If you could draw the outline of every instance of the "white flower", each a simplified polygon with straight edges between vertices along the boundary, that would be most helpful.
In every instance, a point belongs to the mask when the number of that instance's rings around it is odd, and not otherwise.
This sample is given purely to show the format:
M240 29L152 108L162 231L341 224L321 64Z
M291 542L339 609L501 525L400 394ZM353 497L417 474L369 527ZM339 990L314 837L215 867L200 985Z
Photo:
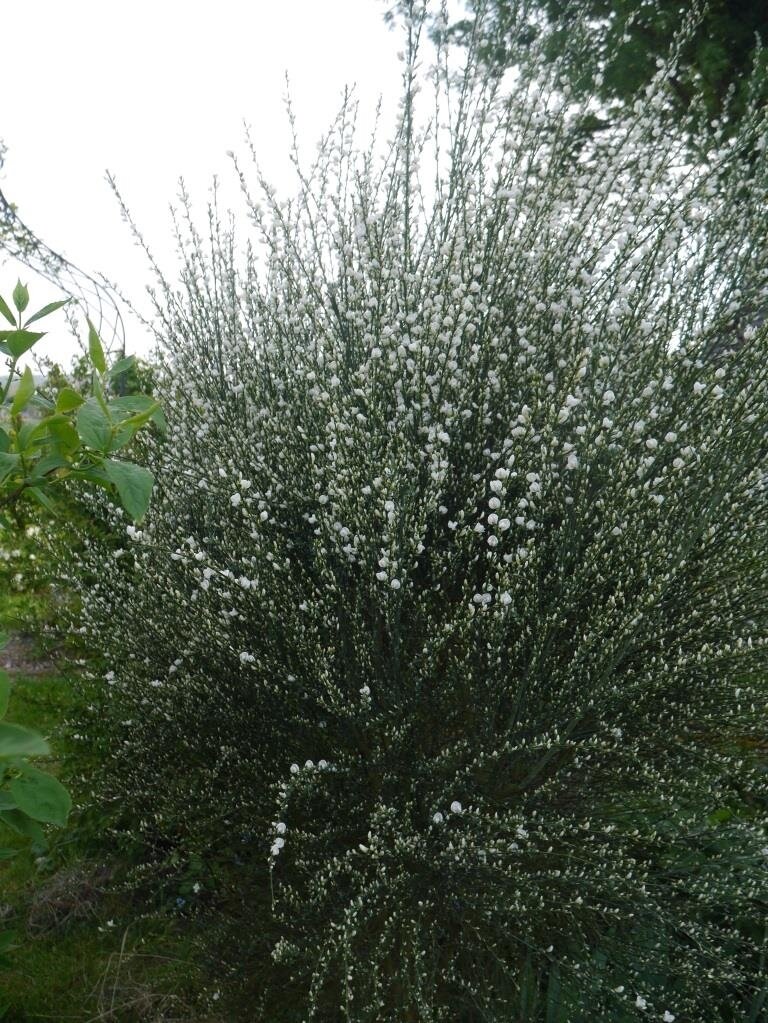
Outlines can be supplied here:
M275 829L278 835L282 835L286 833L287 827L284 822L278 822L275 827Z
M612 390L608 389L603 393L602 400L603 405L609 405L615 401L615 394Z
M636 1007L640 1009L645 1009L647 1006L647 1000L640 995L637 995L635 1003Z
M295 763L290 766L290 773L294 775L298 774L300 770L299 765Z
M393 590L398 590L401 586L400 580L396 579L392 579L390 585Z
M314 768L314 762L310 759L308 759L305 763L305 768L310 769L310 770Z
M513 601L511 596L508 592L504 592L499 596L500 603L504 606L508 606Z
M663 1023L673 1023L676 1017L672 1013L667 1010L666 1009L662 1017Z
M462 804L456 800L451 803L450 809L452 813L457 814L461 814L463 811Z
M230 498L230 503L234 508L240 505L242 499L240 493L234 493Z
M432 819L435 824L439 824L443 822L444 818L442 813L438 811L434 814Z

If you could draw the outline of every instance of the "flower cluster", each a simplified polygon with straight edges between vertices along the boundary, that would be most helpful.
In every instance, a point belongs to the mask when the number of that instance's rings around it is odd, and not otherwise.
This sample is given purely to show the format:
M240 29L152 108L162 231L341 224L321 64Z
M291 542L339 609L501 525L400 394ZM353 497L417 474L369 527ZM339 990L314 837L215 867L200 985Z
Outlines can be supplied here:
M116 825L140 835L144 849L225 855L230 834L258 835L254 863L242 866L248 892L272 883L274 904L260 921L251 970L264 1018L280 1020L287 988L299 1002L294 1019L544 1020L729 1019L723 1006L748 1006L758 986L765 895L765 777L758 744L766 696L768 348L758 312L768 301L764 232L768 178L765 163L740 159L766 138L759 110L744 118L739 142L693 165L665 125L662 75L635 117L574 158L576 111L535 68L522 70L510 96L493 82L434 69L437 122L423 125L416 112L417 54L406 52L404 99L395 138L385 153L355 149L352 105L347 102L310 168L297 163L298 195L286 202L236 162L254 234L242 261L233 229L210 209L210 241L180 229L183 288L163 286L157 319L169 437L149 442L157 486L151 515L139 531L102 505L117 541L91 541L82 557L82 624L113 672L86 731L108 751L100 782L115 804Z

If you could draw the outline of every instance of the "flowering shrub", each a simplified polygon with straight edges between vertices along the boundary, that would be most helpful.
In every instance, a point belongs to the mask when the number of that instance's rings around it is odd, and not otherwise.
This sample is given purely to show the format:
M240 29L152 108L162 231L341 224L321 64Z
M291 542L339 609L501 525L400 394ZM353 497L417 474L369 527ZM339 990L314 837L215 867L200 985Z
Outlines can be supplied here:
M758 1019L763 1003L767 858L764 734L768 554L766 513L766 329L756 326L765 303L766 163L742 157L765 146L766 122L751 110L733 147L711 142L707 161L692 166L666 124L663 71L632 119L574 159L570 128L582 114L533 67L522 70L510 95L469 71L457 79L437 60L435 122L425 126L416 108L418 15L410 23L400 122L385 157L355 148L352 105L346 104L311 168L296 159L299 193L284 203L257 172L257 194L236 162L255 236L242 260L233 229L210 210L210 245L193 228L182 236L183 286L160 291L157 332L169 372L159 389L170 422L166 442L151 441L156 490L148 521L138 530L106 506L119 546L92 543L80 567L89 572L81 627L105 653L103 698L82 730L105 751L100 787L112 795L115 827L139 839L147 863L238 850L249 927L240 928L241 968L252 984L254 1018L276 1020L585 1021Z

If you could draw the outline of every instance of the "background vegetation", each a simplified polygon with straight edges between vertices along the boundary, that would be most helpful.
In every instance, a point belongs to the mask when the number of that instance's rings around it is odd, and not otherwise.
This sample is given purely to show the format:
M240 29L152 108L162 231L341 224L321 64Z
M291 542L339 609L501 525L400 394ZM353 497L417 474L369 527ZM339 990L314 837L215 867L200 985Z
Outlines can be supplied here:
M494 4L483 20L452 30L412 2L398 5L405 39L401 111L391 146L357 145L354 105L348 100L309 167L295 153L296 193L288 203L236 158L246 209L236 228L210 204L205 238L187 201L180 284L161 278L156 294L158 361L150 382L164 409L126 449L157 478L151 512L138 524L101 488L65 488L67 519L22 521L8 537L6 614L51 621L50 647L27 658L48 670L32 678L17 664L10 708L19 723L61 732L50 767L75 794L76 818L46 850L2 863L9 918L25 941L6 969L7 1019L372 1021L760 1023L766 1013L766 699L768 336L763 320L768 279L763 259L768 173L761 158L768 136L760 67L713 127L713 88L676 100L677 81L699 81L698 27L682 40L685 60L643 69L622 87L599 46L594 71L610 83L610 116L594 131L596 87L572 76L562 34L565 10L544 1L539 8ZM489 66L503 15L532 30L514 39L515 87L509 96ZM588 41L598 9L588 2L566 26L573 48ZM462 72L445 40L473 36ZM421 65L427 33L437 37L436 67ZM121 426L113 421L99 456L108 458Z

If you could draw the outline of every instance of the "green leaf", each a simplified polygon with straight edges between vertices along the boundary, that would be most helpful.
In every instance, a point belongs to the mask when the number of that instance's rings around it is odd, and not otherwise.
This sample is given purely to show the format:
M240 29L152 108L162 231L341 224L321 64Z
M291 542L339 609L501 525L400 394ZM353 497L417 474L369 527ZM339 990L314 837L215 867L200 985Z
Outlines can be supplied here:
M0 427L0 452L7 452L10 447L10 437L6 430Z
M85 398L75 390L69 387L64 387L58 394L56 400L56 411L64 413L79 407L85 402Z
M0 718L4 717L7 711L11 687L9 675L4 671L0 670Z
M0 452L0 484L18 467L20 460L19 454L7 452Z
M0 296L0 312L4 317L12 326L16 327L16 321L9 307L3 298Z
M87 321L89 329L89 353L91 361L96 369L102 374L106 372L106 361L103 348L98 333L89 318Z
M27 287L21 284L20 279L12 292L12 298L15 306L19 313L23 312L26 308L29 302L29 295Z
M47 423L39 423L32 420L25 421L17 435L16 444L17 450L21 453L27 454L32 452L35 448L39 448L48 438L49 429Z
M26 492L43 507L54 515L58 514L60 510L60 506L39 486L29 486Z
M17 359L30 349L41 338L45 336L45 332L36 332L23 329L11 330L13 331L4 330L0 331L0 341L5 342L8 354Z
M78 434L85 445L98 451L105 452L109 449L112 429L111 425L99 403L95 398L91 397L79 408L76 421Z
M58 453L54 453L45 455L37 461L30 476L31 480L39 480L55 472L57 469L69 467L70 463Z
M80 438L74 426L64 415L51 417L48 421L48 428L51 436L60 448L67 452L74 452L80 445Z
M46 849L46 843L45 836L39 824L32 820L19 810L0 811L0 822L4 823L17 833L31 839L34 846L40 849Z
M65 826L72 805L69 793L57 779L31 765L25 763L18 766L22 774L10 783L9 790L15 799L19 809L35 821L53 824L61 827Z
M145 412L149 409L153 410L150 418L163 434L167 428L167 423L162 409L157 401L148 395L136 394L113 399L109 404L110 410L116 414L116 418L120 418L120 413L124 413L128 417Z
M135 363L136 359L135 355L131 355L117 361L109 368L108 375L111 379L132 369Z
M106 459L104 463L104 469L109 479L115 487L123 506L130 516L138 523L142 520L148 508L154 481L152 473L147 469L132 463Z
M27 326L32 323L52 313L66 305L71 301L71 298L50 303L39 310L25 322Z
M19 413L26 407L33 395L35 390L35 385L33 375L28 365L24 371L15 391L11 407L11 413L14 415Z
M709 815L707 819L710 825L716 825L721 823L725 823L732 819L735 815L733 811L730 807L724 806L715 810Z
M44 738L37 733L18 725L0 722L0 757L35 756L47 755L50 751L48 744Z

